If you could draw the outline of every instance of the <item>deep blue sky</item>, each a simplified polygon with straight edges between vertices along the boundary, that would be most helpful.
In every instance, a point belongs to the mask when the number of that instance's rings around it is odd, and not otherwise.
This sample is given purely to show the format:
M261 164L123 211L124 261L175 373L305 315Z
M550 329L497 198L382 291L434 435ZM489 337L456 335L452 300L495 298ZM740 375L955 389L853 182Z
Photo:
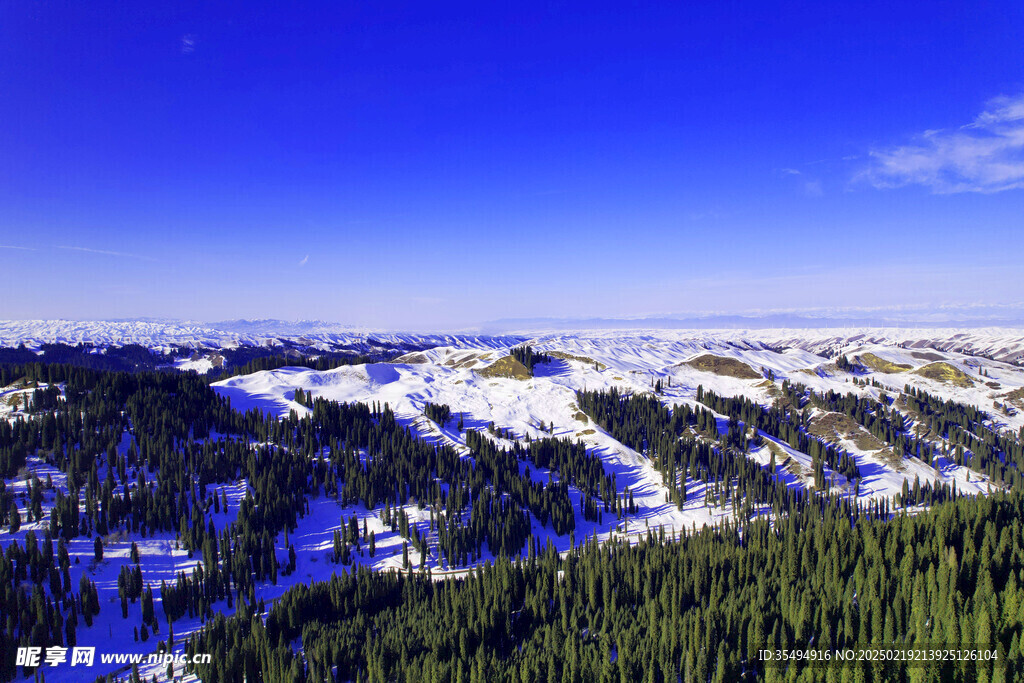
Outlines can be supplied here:
M12 0L0 9L0 318L174 317L211 320L238 317L318 318L366 325L411 328L457 327L499 317L606 316L841 307L1013 303L1023 299L1024 153L1024 4L1016 2L556 3L526 5L397 3L266 4L45 2Z

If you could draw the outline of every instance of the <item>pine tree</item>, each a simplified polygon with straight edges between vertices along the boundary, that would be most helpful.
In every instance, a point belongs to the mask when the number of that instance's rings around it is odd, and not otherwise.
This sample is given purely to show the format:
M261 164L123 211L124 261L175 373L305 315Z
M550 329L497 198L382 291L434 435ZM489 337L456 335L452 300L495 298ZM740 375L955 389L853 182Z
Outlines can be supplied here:
M10 533L13 534L20 530L21 519L17 504L14 500L11 500L9 508L9 514Z

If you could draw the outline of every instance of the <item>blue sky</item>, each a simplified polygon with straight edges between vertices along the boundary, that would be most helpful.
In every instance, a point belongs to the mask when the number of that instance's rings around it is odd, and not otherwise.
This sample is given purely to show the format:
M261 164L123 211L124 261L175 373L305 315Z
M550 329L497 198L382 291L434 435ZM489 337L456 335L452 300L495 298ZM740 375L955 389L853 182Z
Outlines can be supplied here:
M241 317L315 318L395 329L458 328L497 318L754 312L780 310L1016 304L1023 300L1024 192L1024 6L1020 3L553 3L498 6L494 3L307 3L301 11L283 3L57 3L14 0L0 11L0 318L168 317L207 320Z

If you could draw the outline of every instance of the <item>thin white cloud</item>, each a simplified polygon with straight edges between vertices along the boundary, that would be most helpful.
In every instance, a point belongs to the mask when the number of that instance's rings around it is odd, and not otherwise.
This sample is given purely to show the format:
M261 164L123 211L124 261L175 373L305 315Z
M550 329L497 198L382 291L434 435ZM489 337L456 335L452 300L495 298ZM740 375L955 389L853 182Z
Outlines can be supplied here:
M194 52L196 43L196 36L193 34L185 34L181 39L181 50L182 54L190 54Z
M817 180L809 180L804 183L803 189L805 194L812 197L818 197L823 195L823 190L821 182Z
M28 247L17 246L11 245L0 245L0 249L6 249L26 251L37 251L37 249Z
M790 167L784 167L776 170L777 173L788 178L793 178L792 181L784 181L796 183L798 190L808 197L820 197L824 193L821 181L811 176L806 175L803 171ZM820 161L809 162L809 165L823 163Z
M86 247L59 245L58 249L94 254L121 257L137 259L149 261L157 260L148 256L136 254L90 248Z
M308 253L298 264L300 267L305 266L309 259L309 256Z
M928 130L919 135L913 143L870 152L871 163L854 178L881 189L920 185L930 188L933 193L942 194L965 192L991 193L1024 188L1024 93L1015 97L1001 97L991 100L984 111L972 122L956 129Z

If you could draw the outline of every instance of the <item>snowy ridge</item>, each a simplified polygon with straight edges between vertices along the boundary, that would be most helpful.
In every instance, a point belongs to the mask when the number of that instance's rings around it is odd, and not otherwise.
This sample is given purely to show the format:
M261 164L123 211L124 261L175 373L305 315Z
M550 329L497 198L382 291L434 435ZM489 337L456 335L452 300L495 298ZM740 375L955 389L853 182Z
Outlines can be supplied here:
M243 346L272 346L287 340L328 349L342 347L368 348L378 343L399 347L406 346L441 345L478 348L482 346L497 348L516 344L520 337L494 337L483 335L430 335L372 331L319 322L247 321L231 321L224 323L207 323L172 321L81 321L59 320L0 320L0 347L16 347L22 344L31 347L52 343L78 344L82 343L100 346L120 346L136 344L152 348L178 347L216 349Z
M532 333L537 342L584 338L597 342L645 341L655 344L668 344L697 345L709 349L741 346L777 349L800 349L818 355L833 356L866 345L888 346L953 352L986 357L1010 363L1024 360L1024 329L994 327L979 329L937 328L852 328L839 331L834 328L808 329L640 330L603 330L574 332Z
M480 348L475 352L442 346L400 358L399 362L349 366L324 372L288 367L229 379L213 385L239 410L255 408L285 417L292 409L303 415L306 409L294 401L295 388L330 400L388 403L399 418L413 424L421 418L426 402L447 404L477 428L492 422L521 436L545 437L538 425L551 424L555 436L578 438L597 450L621 481L642 482L643 500L650 524L676 529L710 521L699 505L680 512L662 504L667 491L646 460L577 416L575 390L616 389L623 393L648 392L656 378L669 385L661 396L665 405L695 404L698 385L724 396L745 396L763 405L771 405L777 393L771 382L727 376L692 368L689 361L709 354L742 362L756 374L769 371L778 383L787 378L819 392L854 392L877 400L883 390L895 396L907 382L940 397L980 407L999 419L996 428L1018 431L1024 424L1024 413L1003 414L994 410L994 402L1003 402L1007 394L1024 386L1024 369L953 352L941 352L941 360L973 379L969 387L927 378L913 372L934 362L913 349L857 341L844 344L842 353L871 355L912 368L900 373L870 373L880 384L876 387L854 386L849 374L837 371L831 359L800 348L777 349L759 341L722 339L709 332L697 338L661 331L656 334L607 332L545 335L531 341L537 351L570 355L539 367L533 379L484 378L478 371L498 359L503 351ZM885 461L882 452L858 447L850 437L840 442L864 470L874 473L864 479L861 497L890 497L899 493L906 479L958 484L961 492L984 493L989 489L985 477L949 462L937 469L909 457L897 466ZM778 443L805 471L810 469L810 457ZM767 464L768 449L750 456ZM456 433L447 435L460 445L463 438ZM791 475L780 470L776 475L788 480Z
M177 347L210 349L275 345L285 340L328 349L343 347L365 348L379 342L392 346L445 346L468 349L505 349L530 338L540 342L587 339L594 345L644 341L657 345L675 344L676 350L743 346L777 349L797 349L829 357L867 344L955 352L1013 363L1024 361L1024 328L870 328L678 330L603 330L549 333L526 331L504 335L454 334L424 334L366 329L321 321L286 321L265 319L215 322L144 320L116 321L24 320L0 321L0 347L37 346L48 343L87 344L106 346L137 344L153 348Z

